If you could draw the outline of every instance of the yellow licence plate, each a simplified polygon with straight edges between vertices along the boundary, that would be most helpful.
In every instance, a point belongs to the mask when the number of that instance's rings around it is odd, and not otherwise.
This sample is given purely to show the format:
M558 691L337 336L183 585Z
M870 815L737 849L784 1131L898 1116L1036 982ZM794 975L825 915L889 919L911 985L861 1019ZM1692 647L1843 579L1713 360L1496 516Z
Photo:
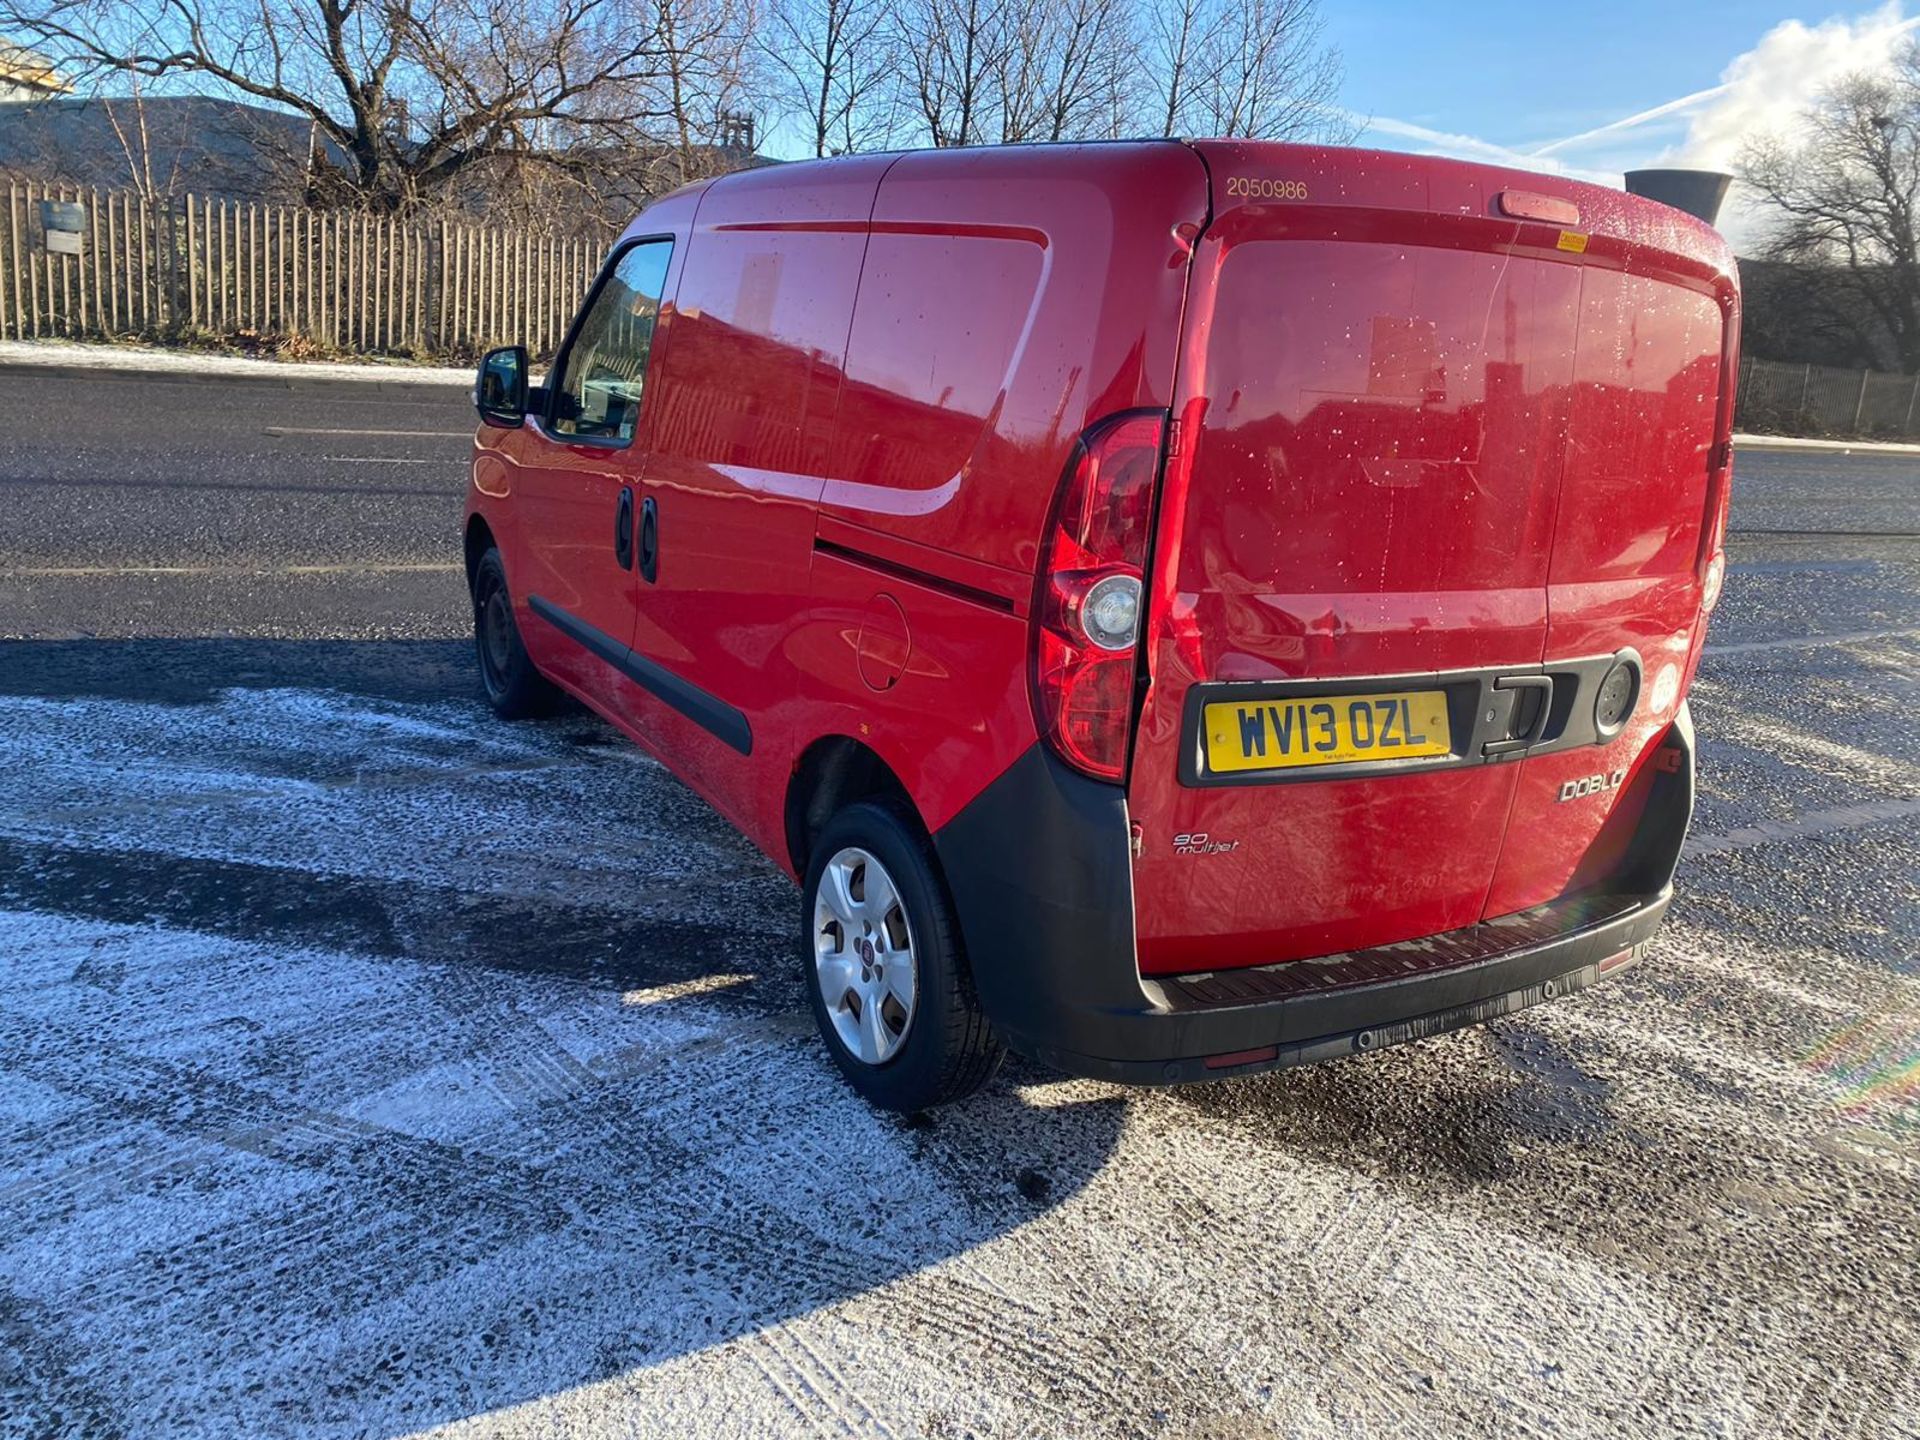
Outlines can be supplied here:
M1204 705L1203 719L1208 770L1222 773L1385 761L1450 754L1452 747L1445 690L1430 690L1359 696L1332 696L1215 702Z

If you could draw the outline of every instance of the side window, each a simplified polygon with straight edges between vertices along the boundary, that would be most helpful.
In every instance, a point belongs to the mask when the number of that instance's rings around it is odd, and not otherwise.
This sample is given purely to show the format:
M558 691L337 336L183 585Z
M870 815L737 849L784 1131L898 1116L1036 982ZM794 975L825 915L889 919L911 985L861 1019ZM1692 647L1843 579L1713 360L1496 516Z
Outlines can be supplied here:
M553 393L551 429L558 435L631 441L637 425L649 355L671 250L670 240L642 242L624 252L595 295L564 360Z

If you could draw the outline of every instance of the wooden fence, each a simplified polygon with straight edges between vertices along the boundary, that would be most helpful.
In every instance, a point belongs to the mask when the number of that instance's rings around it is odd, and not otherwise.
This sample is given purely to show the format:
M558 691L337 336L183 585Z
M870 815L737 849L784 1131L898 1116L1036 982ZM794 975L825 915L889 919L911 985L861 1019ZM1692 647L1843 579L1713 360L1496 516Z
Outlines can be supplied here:
M495 344L521 342L542 356L557 348L612 239L611 235L554 240L496 228L237 202L194 195L150 200L130 193L7 182L0 226L0 338L304 338L327 350L464 357ZM46 213L48 202L77 207Z

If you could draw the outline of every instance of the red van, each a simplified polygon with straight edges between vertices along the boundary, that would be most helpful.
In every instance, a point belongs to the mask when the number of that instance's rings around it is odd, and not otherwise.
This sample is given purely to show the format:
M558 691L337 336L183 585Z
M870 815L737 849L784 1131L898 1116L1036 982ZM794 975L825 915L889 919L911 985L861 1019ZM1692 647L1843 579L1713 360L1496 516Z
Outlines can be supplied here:
M957 1099L991 1077L1006 1045L1077 1074L1155 1083L1208 1079L1369 1050L1495 1017L1573 991L1640 958L1667 906L1695 786L1687 693L1722 576L1739 303L1731 253L1707 224L1610 189L1438 159L1267 143L1169 141L933 151L763 168L684 188L648 207L615 247L541 388L518 347L485 357L465 540L484 687L502 716L530 715L566 691L630 734L803 883L804 966L820 1028L842 1072L871 1101L905 1110Z

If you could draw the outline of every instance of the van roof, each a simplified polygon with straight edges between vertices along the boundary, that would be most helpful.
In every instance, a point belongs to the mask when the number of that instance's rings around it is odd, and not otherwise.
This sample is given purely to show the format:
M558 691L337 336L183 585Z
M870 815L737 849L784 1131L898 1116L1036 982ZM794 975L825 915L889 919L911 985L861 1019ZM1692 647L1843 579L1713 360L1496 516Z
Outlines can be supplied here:
M1571 202L1579 217L1565 228L1580 234L1605 234L1632 245L1685 257L1725 276L1734 273L1731 248L1719 232L1693 215L1619 189L1560 176L1443 157L1349 147L1246 140L1216 139L1184 141L1202 158L1212 175L1216 214L1237 204L1260 203L1259 197L1228 194L1230 177L1299 180L1307 192L1294 203L1413 210L1462 215L1500 216L1513 214L1501 208L1501 196L1516 193Z
M1306 204L1501 217L1502 197L1515 193L1570 202L1579 217L1565 228L1578 234L1605 234L1629 245L1683 257L1715 275L1734 275L1733 251L1719 232L1694 216L1622 190L1560 176L1443 157L1353 147L1239 139L1141 138L867 153L759 167L684 186L652 203L691 199L707 187L775 184L783 189L843 178L839 172L851 165L912 157L916 169L949 166L962 170L984 154L1031 154L1038 165L1052 171L1066 152L1097 150L1111 162L1113 151L1149 153L1175 144L1193 151L1209 172L1215 217L1240 206ZM1300 190L1275 191L1276 182L1289 182Z

